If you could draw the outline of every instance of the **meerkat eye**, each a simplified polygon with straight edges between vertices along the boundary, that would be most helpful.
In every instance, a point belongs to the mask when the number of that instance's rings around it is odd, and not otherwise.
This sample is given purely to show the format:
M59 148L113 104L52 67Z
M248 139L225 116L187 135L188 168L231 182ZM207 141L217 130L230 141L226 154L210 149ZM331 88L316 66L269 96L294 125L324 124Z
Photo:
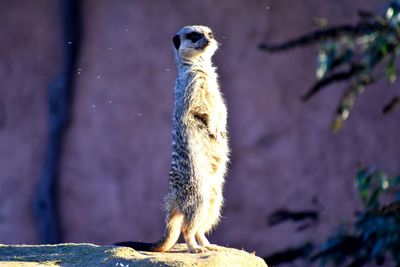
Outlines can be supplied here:
M192 43L194 43L201 39L204 36L200 33L196 32L193 32L186 34L186 39L191 40Z

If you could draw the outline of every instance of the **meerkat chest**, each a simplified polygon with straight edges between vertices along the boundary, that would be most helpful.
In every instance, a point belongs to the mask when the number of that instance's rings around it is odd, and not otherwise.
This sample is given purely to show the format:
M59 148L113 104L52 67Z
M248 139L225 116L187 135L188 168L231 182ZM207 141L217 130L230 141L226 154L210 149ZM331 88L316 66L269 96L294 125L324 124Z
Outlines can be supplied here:
M194 70L189 71L181 72L177 80L175 96L175 117L182 126L197 125L197 121L196 118L204 118L202 121L204 125L208 126L208 121L215 116L219 116L218 112L222 109L218 106L224 105L222 97L219 88L216 71Z
M220 94L219 87L216 74L213 72L209 73L200 73L193 76L191 83L195 84L188 93L190 94L189 98L192 103L191 104L195 106L208 105L213 105L217 104Z

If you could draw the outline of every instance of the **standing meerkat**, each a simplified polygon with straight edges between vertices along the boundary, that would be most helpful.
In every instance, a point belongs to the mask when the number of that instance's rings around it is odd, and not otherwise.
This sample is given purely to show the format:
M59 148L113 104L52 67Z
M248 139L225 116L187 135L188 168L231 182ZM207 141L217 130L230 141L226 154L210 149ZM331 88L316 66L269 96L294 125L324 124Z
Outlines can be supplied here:
M219 87L216 69L213 65L211 59L218 47L218 44L209 28L204 26L185 26L173 38L176 59L178 67L178 76L175 87L175 101L173 115L172 163L169 175L169 191L165 199L166 215L166 230L161 240L155 243L129 242L118 243L118 245L127 246L140 250L160 252L169 250L177 241L181 232L190 252L197 253L215 249L206 238L205 234L209 232L216 226L220 219L221 207L223 203L223 192L224 177L226 173L229 153L227 130L227 110Z

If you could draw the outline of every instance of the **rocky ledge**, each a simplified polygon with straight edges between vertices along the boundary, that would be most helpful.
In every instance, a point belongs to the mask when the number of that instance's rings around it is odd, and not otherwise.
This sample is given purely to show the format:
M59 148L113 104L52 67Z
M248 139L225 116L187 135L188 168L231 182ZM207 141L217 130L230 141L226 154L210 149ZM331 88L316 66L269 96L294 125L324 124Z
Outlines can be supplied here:
M219 247L218 251L213 251L197 254L186 253L186 244L177 244L171 251L164 253L139 252L130 248L110 246L99 246L91 244L79 244L67 243L69 244L47 245L0 245L0 266L7 266L11 267L16 266L26 267L37 266L97 266L142 267L153 266L164 267L177 266L181 267L188 266L225 266L234 267L249 266L256 267L260 266L267 267L264 261L260 258L244 251L230 248Z

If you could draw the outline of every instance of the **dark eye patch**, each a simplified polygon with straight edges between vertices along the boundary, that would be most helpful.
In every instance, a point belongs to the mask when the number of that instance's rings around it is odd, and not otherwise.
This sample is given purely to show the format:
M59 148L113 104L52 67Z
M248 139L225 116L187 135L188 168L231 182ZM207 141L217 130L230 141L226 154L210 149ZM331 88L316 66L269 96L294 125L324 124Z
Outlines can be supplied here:
M212 32L210 32L209 31L208 36L210 39L214 39L214 36Z
M203 36L203 34L196 32L193 32L186 34L186 39L189 39L190 40L194 43L201 39Z

